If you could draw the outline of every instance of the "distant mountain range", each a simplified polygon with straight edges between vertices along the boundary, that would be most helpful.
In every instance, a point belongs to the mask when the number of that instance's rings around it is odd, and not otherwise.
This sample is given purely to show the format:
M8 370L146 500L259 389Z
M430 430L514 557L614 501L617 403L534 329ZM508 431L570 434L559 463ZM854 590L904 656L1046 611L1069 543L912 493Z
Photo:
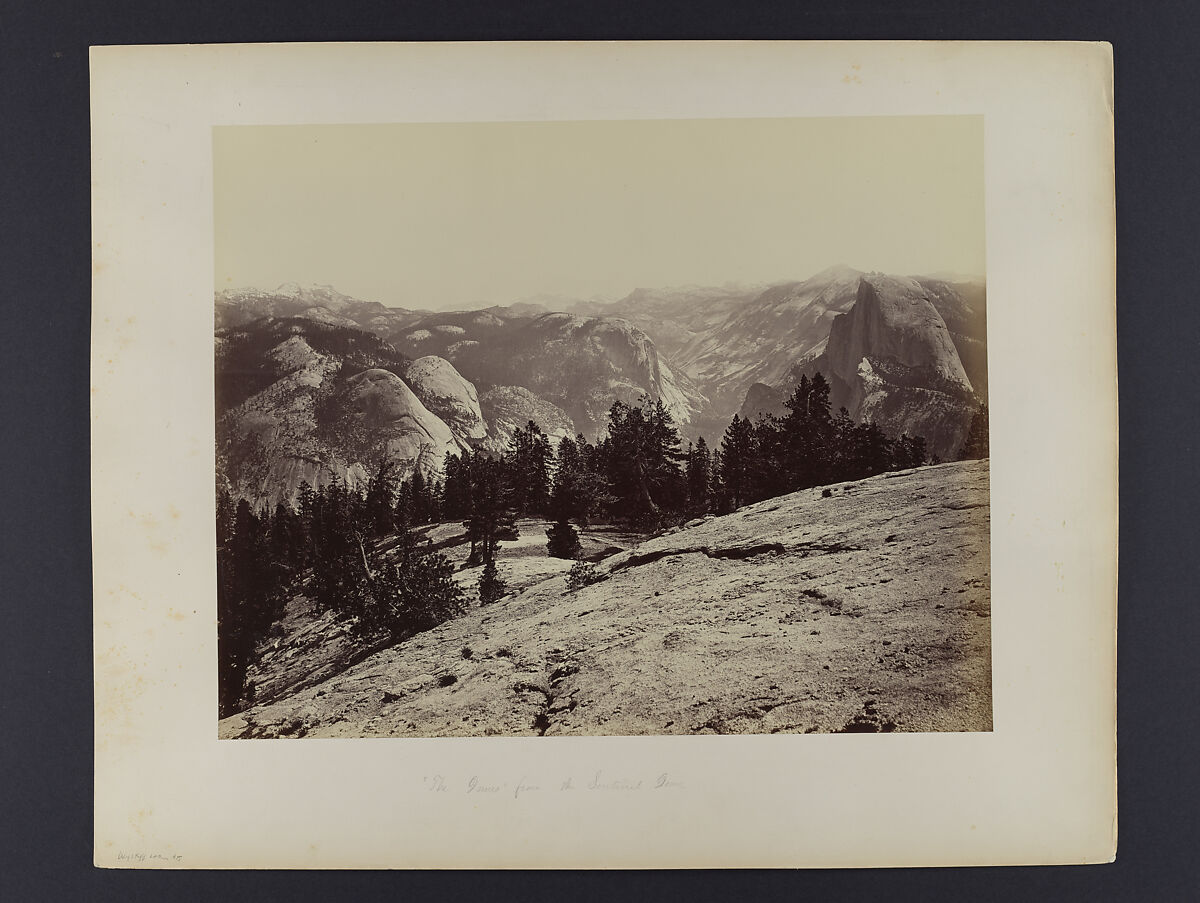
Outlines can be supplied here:
M501 452L517 426L532 420L551 436L602 433L613 400L635 402L643 393L662 400L688 438L703 435L715 445L735 412L752 417L779 412L799 377L822 371L831 382L834 406L845 406L857 420L874 419L889 433L925 436L931 453L949 459L960 446L976 404L987 397L986 291L982 281L890 276L836 265L804 281L771 285L640 289L614 302L543 296L509 305L446 313L392 308L347 296L328 286L284 285L273 291L223 291L216 294L216 362L219 468L235 493L264 505L293 496L303 480L315 485L334 478L360 483L381 454L433 476L446 452L471 446Z

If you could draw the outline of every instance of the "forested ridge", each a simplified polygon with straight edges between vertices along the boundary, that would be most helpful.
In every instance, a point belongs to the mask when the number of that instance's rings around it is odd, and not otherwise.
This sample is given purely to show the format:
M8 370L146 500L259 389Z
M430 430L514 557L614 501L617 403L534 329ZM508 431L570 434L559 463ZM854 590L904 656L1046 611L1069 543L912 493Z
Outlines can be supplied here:
M845 409L831 412L828 381L819 373L802 379L786 403L787 414L753 421L735 416L714 448L702 438L684 447L677 426L662 401L644 397L637 406L617 401L609 409L607 430L597 442L580 435L561 439L556 448L533 421L516 430L505 454L493 457L478 450L446 455L439 478L427 482L418 469L409 480L397 480L392 463L382 456L365 488L352 488L337 478L319 488L303 484L294 505L282 501L272 510L257 511L244 499L235 503L224 485L218 488L217 523L218 604L221 717L254 704L254 688L245 678L256 649L292 594L303 593L317 605L349 620L364 643L384 637L398 642L464 612L468 596L454 577L454 566L419 530L433 523L461 522L470 550L467 566L483 565L477 588L481 604L493 603L507 592L497 554L500 542L517 538L517 517L548 518L548 554L569 560L582 557L576 525L623 523L650 534L707 514L725 514L750 503L812 487L855 480L928 463L925 442L920 437L888 436L874 423L855 424ZM960 457L987 457L987 414L980 408ZM568 583L575 587L592 579L582 562Z

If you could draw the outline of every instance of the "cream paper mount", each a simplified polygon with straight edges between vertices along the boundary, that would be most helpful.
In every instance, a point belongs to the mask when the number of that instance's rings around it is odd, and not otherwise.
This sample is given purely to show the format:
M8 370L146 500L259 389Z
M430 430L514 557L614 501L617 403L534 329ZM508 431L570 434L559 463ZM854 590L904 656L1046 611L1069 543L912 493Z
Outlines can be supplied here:
M93 315L92 426L95 677L95 863L103 867L234 868L682 867L812 867L1083 863L1111 861L1116 845L1115 659L1117 448L1112 62L1110 45L1059 43L766 43L360 44L99 47L92 50ZM214 483L213 301L219 264L214 246L214 129L233 126L671 120L765 120L945 116L982 118L990 404L992 730L971 733L417 738L235 741L218 739Z

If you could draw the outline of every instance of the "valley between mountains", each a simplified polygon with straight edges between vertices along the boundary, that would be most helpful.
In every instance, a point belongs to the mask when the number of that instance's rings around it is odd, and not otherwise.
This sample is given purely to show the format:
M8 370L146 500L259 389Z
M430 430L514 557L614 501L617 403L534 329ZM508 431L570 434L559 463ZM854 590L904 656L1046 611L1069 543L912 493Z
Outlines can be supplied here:
M215 308L219 737L226 739L345 737L963 731L992 730L986 287L973 278L889 275L836 266L803 280L769 285L640 289L617 301L542 298L447 312L390 307L320 286L218 292Z
M735 414L752 419L787 413L784 403L802 378L821 372L831 385L830 404L858 422L873 421L888 435L922 436L930 455L948 461L957 456L979 404L987 402L986 293L981 281L966 278L899 277L834 266L805 280L768 286L639 290L613 303L552 298L445 313L394 308L344 295L329 287L280 286L276 291L221 291L216 299L217 441L219 470L234 494L266 508L295 497L303 481L315 487L336 477L362 486L381 446L403 471L433 478L446 453L474 447L502 454L515 430L532 420L548 436L601 435L614 401L636 404L643 395L662 401L685 439L717 442ZM367 368L390 372L395 380L379 376L352 383Z

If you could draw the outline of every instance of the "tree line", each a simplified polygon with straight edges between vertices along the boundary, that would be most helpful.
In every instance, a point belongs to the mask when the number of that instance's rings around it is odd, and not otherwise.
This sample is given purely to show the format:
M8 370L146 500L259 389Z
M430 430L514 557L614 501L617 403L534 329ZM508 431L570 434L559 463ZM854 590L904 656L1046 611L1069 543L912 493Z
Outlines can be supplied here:
M318 609L351 619L361 636L388 635L397 640L432 627L465 610L466 594L453 578L454 565L427 543L420 543L412 528L439 518L439 486L427 484L418 470L408 481L397 481L394 464L384 459L363 490L349 486L337 476L318 489L302 482L295 506L281 500L272 511L256 512L244 498L235 504L225 488L218 491L217 526L219 697L222 717L254 703L254 688L245 681L255 648L281 613L290 595L302 590Z
M517 539L516 517L549 518L547 550L556 558L581 559L582 548L577 529L595 522L626 524L649 531L709 513L723 514L753 502L815 486L853 480L928 463L926 445L921 437L889 437L875 422L855 423L844 409L831 413L828 382L818 372L811 380L805 375L786 402L787 414L752 421L735 415L716 449L700 438L684 447L677 427L663 402L644 397L636 406L619 400L610 407L607 433L595 443L580 435L562 438L555 447L534 421L516 430L503 456L472 450L446 454L439 479L427 480L418 468L406 481L397 478L394 464L383 456L364 489L352 488L337 477L317 489L302 483L294 506L282 500L272 512L256 512L245 499L234 505L227 491L220 491L217 516L222 714L252 702L253 688L245 686L245 676L254 648L280 613L288 593L303 587L318 607L353 618L361 630L401 639L451 618L465 609L465 594L453 578L453 564L426 541L418 542L416 528L436 522L461 521L470 547L467 566L484 565L477 587L482 604L493 602L507 592L496 562L499 541ZM987 455L987 413L983 406L974 419L962 457Z

